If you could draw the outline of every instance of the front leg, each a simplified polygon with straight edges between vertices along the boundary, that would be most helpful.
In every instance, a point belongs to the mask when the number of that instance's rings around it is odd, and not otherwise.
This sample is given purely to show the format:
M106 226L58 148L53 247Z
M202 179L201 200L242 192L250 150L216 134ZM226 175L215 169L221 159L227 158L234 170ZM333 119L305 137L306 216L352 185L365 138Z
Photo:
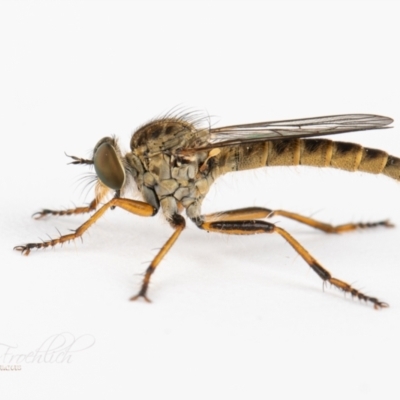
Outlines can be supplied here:
M40 211L33 214L32 217L37 220L49 215L56 216L65 216L76 215L86 213L88 213L92 211L95 211L99 203L99 201L96 197L88 206L72 208L72 209L59 210L43 209Z
M128 199L115 197L103 206L89 218L86 222L76 229L74 233L63 235L56 239L53 239L39 243L30 243L14 247L14 250L20 251L24 255L29 255L31 249L36 248L38 249L50 247L70 241L82 236L84 232L98 220L110 208L119 207L134 214L147 217L155 215L159 211L149 204L144 202Z
M91 201L91 202L88 206L71 208L72 209L59 210L43 209L40 211L33 214L32 217L37 220L49 215L56 216L66 216L75 215L92 212L96 210L100 203L107 195L111 190L108 188L99 181L97 181L96 188L96 195L95 199ZM117 192L115 197L119 197L119 192Z

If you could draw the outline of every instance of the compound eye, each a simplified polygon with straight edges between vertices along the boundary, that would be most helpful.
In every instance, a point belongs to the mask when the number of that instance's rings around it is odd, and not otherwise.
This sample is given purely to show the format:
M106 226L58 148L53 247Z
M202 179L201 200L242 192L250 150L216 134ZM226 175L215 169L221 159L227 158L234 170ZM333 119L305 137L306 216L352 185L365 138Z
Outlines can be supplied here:
M114 148L111 144L105 142L98 147L95 152L93 159L95 170L97 175L104 185L114 190L120 190L124 183L125 179L125 172L118 157Z

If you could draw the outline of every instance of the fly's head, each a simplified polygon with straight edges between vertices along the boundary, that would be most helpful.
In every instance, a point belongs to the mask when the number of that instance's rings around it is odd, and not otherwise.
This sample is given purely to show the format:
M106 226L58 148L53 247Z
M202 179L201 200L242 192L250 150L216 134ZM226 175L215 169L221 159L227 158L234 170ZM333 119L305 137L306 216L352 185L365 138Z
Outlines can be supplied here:
M123 158L115 138L105 137L98 142L95 147L93 153L93 162L96 174L101 183L108 188L115 191L121 191L126 180L126 173Z
M116 138L112 137L103 137L95 146L93 152L92 159L86 159L70 156L68 156L74 160L70 164L88 164L94 166L96 181L96 198L98 199L102 198L111 191L115 192L116 196L119 196L124 190L127 185L127 177L130 171L125 159L122 155L119 147Z

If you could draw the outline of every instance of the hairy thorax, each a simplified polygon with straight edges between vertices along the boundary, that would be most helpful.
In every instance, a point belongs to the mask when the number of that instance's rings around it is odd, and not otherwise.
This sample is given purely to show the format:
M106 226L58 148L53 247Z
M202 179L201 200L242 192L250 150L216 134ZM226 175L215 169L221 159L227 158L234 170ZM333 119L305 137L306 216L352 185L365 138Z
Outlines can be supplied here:
M131 140L131 152L126 157L128 164L136 170L135 180L145 200L157 208L161 207L166 218L170 221L174 214L178 213L185 209L188 216L196 221L200 215L201 202L208 191L215 178L212 172L212 160L208 159L208 151L192 152L186 150L205 144L208 137L208 129L196 129L195 124L179 119L172 118L150 122L136 131Z

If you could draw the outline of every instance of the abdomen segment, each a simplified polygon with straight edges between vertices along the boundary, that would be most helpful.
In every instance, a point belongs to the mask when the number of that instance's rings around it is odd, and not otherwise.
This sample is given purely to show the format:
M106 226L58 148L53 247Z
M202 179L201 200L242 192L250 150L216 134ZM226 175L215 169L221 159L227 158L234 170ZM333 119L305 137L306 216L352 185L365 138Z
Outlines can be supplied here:
M375 174L384 174L393 179L400 181L400 158L396 158L381 150L365 148L358 144L320 139L288 139L280 140L221 148L221 152L218 158L219 169L222 174L229 172L257 168L267 166L290 166L301 165L336 168L348 171L360 171Z

